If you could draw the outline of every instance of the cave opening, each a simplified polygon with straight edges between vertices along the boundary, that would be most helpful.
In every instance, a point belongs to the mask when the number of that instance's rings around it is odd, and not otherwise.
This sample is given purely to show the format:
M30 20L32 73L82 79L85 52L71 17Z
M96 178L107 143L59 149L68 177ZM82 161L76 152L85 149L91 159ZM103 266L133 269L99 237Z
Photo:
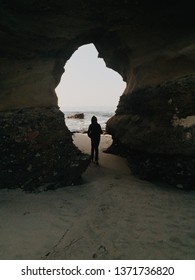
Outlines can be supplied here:
M73 54L64 67L65 71L61 78L60 82L56 89L56 93L58 98L58 105L66 117L66 124L70 131L81 131L85 130L89 124L92 115L95 113L104 129L106 122L114 113L118 104L119 98L122 94L126 86L126 84L119 73L107 67L103 59L98 57L98 52L93 43L79 47ZM85 114L80 117L82 118L75 118L73 117L78 114Z

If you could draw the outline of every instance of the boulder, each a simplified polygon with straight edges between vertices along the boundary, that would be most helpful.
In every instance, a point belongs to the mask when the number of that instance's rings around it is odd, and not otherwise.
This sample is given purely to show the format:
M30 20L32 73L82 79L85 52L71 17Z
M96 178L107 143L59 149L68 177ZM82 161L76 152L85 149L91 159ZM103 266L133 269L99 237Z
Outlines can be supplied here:
M69 118L82 119L84 119L84 113L76 113L76 114L68 116L66 117Z

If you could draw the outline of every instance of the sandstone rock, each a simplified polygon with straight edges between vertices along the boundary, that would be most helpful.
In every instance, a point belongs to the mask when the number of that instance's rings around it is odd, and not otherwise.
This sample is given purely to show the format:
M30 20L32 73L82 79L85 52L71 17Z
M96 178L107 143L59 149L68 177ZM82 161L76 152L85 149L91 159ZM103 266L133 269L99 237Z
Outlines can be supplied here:
M193 116L195 116L194 95L195 97L195 75L188 75L172 81L167 81L157 86L136 91L130 95L126 95L121 97L116 114L107 123L107 132L113 135L114 143L110 149L118 151L124 150L122 154L127 156L132 170L136 174L145 179L163 180L177 186L181 181L185 188L190 188L194 187L195 173L195 124Z

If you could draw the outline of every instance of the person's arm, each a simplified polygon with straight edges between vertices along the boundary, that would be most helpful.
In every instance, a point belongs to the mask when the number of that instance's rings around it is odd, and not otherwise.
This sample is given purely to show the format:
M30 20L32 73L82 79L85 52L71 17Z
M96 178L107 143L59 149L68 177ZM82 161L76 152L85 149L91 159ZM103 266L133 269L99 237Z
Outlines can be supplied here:
M91 125L89 125L87 133L89 138L91 138Z

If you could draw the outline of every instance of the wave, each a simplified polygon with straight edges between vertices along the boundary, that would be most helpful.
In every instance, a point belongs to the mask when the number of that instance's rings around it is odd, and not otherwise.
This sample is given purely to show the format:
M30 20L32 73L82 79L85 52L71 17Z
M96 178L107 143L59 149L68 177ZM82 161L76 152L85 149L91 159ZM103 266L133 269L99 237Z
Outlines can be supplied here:
M73 110L69 110L63 111L63 112L65 116L65 122L67 126L71 132L86 132L88 128L89 124L90 126L92 116L96 116L98 120L98 122L101 126L104 131L106 127L106 122L114 115L114 111L110 111L100 110L102 111L90 110L87 111L83 110L78 110L81 108L76 108L72 111ZM84 114L84 118L82 119L72 118L68 118L76 114L80 114L82 113Z

